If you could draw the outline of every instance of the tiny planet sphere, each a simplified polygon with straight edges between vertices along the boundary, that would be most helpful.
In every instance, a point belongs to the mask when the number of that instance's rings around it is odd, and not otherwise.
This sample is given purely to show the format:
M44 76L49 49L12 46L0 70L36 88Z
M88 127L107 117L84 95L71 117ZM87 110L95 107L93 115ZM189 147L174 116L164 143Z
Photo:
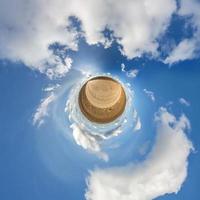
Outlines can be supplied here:
M79 106L81 111L87 119L88 119L93 122L100 123L108 123L113 121L119 117L123 112L125 108L126 102L126 95L124 90L121 84L113 78L104 76L99 76L90 79L84 84L80 90L79 95Z

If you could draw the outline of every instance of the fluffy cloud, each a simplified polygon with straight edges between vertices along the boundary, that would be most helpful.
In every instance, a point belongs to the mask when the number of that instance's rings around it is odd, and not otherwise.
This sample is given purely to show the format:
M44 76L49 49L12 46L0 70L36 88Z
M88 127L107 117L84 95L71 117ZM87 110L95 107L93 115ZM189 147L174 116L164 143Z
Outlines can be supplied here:
M140 56L144 53L150 53L156 56L158 44L157 40L165 31L170 21L171 15L176 9L176 1L174 0L143 0L119 0L117 3L113 0L89 0L85 1L77 0L50 0L47 2L43 0L28 1L22 0L0 0L0 59L9 59L13 61L20 61L32 68L47 74L51 78L63 77L67 72L71 65L72 61L62 52L62 56L55 55L49 47L53 44L62 44L64 53L67 49L78 50L78 38L80 34L85 37L88 44L97 44L101 43L107 47L115 38L119 45L123 54L129 58ZM76 17L81 23L82 32L78 33L71 20L71 16ZM103 33L106 28L112 31L110 41ZM159 9L163 7L166 9Z
M101 151L101 148L98 141L95 137L88 133L82 130L77 124L73 123L70 127L73 131L73 137L76 143L77 144L81 146L83 148L91 152L92 153L96 154L97 156L105 161L109 161L107 160L109 159L107 154Z
M68 48L76 50L77 48L76 38L77 34L74 29L66 28L71 25L68 19L69 14L66 8L62 8L63 1L51 1L47 2L43 0L30 1L20 0L13 1L11 0L2 0L0 3L0 58L5 59L9 59L13 61L21 61L31 68L36 69L48 75L52 78L55 69L55 76L64 76L69 66L69 60L55 55L49 48L49 45L56 43L66 45L66 49Z
M117 38L117 42L122 46L121 50L123 54L130 58L140 56L145 52L153 54L157 53L158 44L156 40L166 29L169 23L172 14L176 9L176 2L173 0L154 0L153 4L151 0L136 0L132 1L128 0L121 0L117 2L113 0L107 1L103 0L92 1L88 0L86 4L85 2L80 3L81 10L76 10L75 15L81 19L86 38L89 44L105 43L106 39L102 32L106 27L112 31L113 31L113 36ZM160 7L163 7L164 5L165 9L161 11Z
M39 127L40 126L44 123L44 117L47 116L48 116L48 108L51 102L52 103L56 98L56 97L53 92L49 95L49 96L42 100L40 105L38 107L35 114L34 114L33 118L33 122L34 126L36 123Z
M117 167L105 169L97 169L91 172L90 176L87 181L88 185L88 189L85 195L87 200L151 200L165 194L172 193L177 193L180 189L187 175L187 169L188 163L187 159L193 147L185 132L190 126L189 122L185 115L183 115L177 120L174 115L170 114L165 108L161 108L154 118L157 124L157 136L155 145L149 154L146 160L141 163L128 165L123 167Z
M51 79L62 77L67 73L71 66L72 62L71 58L67 57L66 50L78 50L78 41L80 36L85 38L86 42L90 45L96 45L100 43L107 47L115 40L119 45L120 52L129 59L142 56L145 52L155 57L159 56L158 48L160 39L167 29L172 15L177 9L175 0L119 0L117 3L113 0L89 0L85 1L77 0L49 0L48 3L44 0L27 1L23 0L0 0L0 59L8 59L14 61L20 61L30 67L48 75ZM189 22L194 29L193 38L185 38L178 44L172 50L164 62L170 64L187 59L192 59L198 55L200 39L200 13L199 15L200 3L196 0L181 0L178 14L183 17L188 17ZM50 46L54 44L59 44L63 47L59 54L55 54ZM73 24L72 16L80 22L82 31L80 33ZM110 30L111 34L110 38L106 37L103 32L107 29Z
M187 23L188 23L192 26L194 30L193 35L191 38L185 38L176 46L174 48L171 52L171 54L166 58L164 62L170 64L171 64L188 59L192 59L198 56L199 56L199 52L200 48L199 49L200 39L200 11L199 13L200 7L200 3L196 0L189 0L191 1L185 0L181 0L180 3L180 8L178 12L179 15L183 17L187 17L188 19Z
M73 62L71 58L67 57L66 57L63 64L61 61L60 63L59 58L56 62L54 67L48 67L46 71L47 76L51 79L60 78L61 78L66 75L67 72L71 69L72 63Z

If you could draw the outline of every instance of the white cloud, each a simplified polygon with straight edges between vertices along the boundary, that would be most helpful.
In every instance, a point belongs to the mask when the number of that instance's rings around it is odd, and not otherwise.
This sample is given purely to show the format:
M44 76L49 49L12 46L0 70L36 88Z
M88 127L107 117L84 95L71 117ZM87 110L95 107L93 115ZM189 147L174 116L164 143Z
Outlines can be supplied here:
M191 1L185 0L181 0L180 3L180 8L178 12L179 15L183 17L187 17L187 23L192 25L193 29L194 29L193 36L189 38L185 38L176 46L174 48L171 52L169 56L166 58L164 62L170 64L189 59L192 59L200 55L196 52L200 50L199 46L200 42L200 14L199 9L200 11L200 5L199 1L195 0L189 0Z
M51 92L58 88L59 87L61 86L58 84L54 84L56 85L51 85L43 89L43 91L47 92Z
M134 131L137 131L141 129L142 127L141 121L139 117L137 117L136 124L134 128Z
M196 41L193 39L184 39L174 48L170 54L164 61L164 63L169 64L171 64L170 65L180 61L183 61L187 59L191 59L195 57Z
M35 114L34 114L33 118L33 122L34 126L36 123L39 127L40 126L44 123L44 117L48 116L48 108L50 104L51 103L56 99L56 95L55 97L54 93L51 93L49 96L42 100L40 105L38 107Z
M189 106L190 106L190 102L183 98L180 98L179 101L182 105Z
M121 52L129 58L133 58L141 55L146 52L153 54L157 54L157 50L158 44L156 40L166 29L170 21L171 15L176 9L176 1L172 0L154 0L154 4L149 0L119 0L116 4L115 0L106 1L106 0L89 0L86 2L81 1L75 4L74 14L82 21L82 26L85 33L85 36L88 43L91 44L105 43L106 39L102 33L105 28L107 28L113 31L113 36L117 38L117 42L122 46ZM160 7L163 7L164 5L165 9L161 11Z
M145 89L143 90L148 97L154 102L155 101L155 97L153 92L149 90Z
M119 0L117 3L113 0L108 1L106 0L89 0L85 1L77 0L49 0L47 4L45 0L26 1L24 0L17 0L14 2L11 0L0 0L0 58L15 61L21 61L31 68L47 74L51 78L56 78L63 77L71 67L72 61L65 53L67 49L78 50L78 39L80 35L84 37L89 45L96 45L100 43L106 47L110 46L114 38L119 45L120 51L129 59L142 56L145 53L149 53L155 57L159 56L157 49L159 45L158 39L164 34L169 24L173 13L176 12L176 0L154 0L153 3L149 0ZM200 13L199 15L200 3L196 0L181 0L178 14L183 17L188 17L188 20L194 29L193 37L189 38L185 38L178 44L172 50L164 62L170 64L187 59L191 59L197 56L197 51L199 50L200 36ZM48 46L57 43L65 46L62 52L62 56L55 55ZM81 23L82 33L78 32L69 19L74 15ZM112 31L110 40L102 33L106 28ZM165 9L159 9L165 6Z
M112 131L112 136L119 136L123 131L124 130L120 127Z
M134 69L133 70L129 70L126 74L128 77L133 78L134 78L138 75L139 71L140 70Z
M51 79L60 78L61 78L66 75L67 72L71 69L72 63L73 62L71 58L67 57L68 58L65 58L64 64L58 61L57 60L56 66L52 68L48 68L46 71L47 76Z
M155 120L157 124L157 136L155 145L149 154L146 160L141 163L128 165L123 167L114 167L106 169L97 169L91 172L90 176L87 181L88 189L85 195L87 200L151 200L163 195L171 193L176 193L180 190L183 183L187 176L187 169L188 163L187 159L190 153L193 148L192 144L184 132L190 127L188 119L183 115L177 120L174 115L170 114L165 108L161 108L159 112L155 115Z
M121 65L121 70L122 72L126 72L125 68L126 68L125 64L123 62Z
M76 10L75 14L82 20L83 24L83 28L88 43L90 44L105 43L105 38L101 32L103 30L107 27L109 29L113 31L113 35L117 38L117 42L122 46L121 52L129 58L140 56L146 52L156 54L157 50L158 44L156 40L166 29L169 23L172 14L176 9L176 2L173 0L155 0L153 4L151 0L133 0L135 1L127 0L121 0L117 2L113 0L109 1L101 0L94 1L87 1L87 3L83 2L78 5L83 9ZM161 12L160 6L161 7L165 6L165 10Z
M133 131L138 131L142 128L142 124L139 116L138 115L137 111L135 109L133 113L133 118L135 125Z
M76 143L79 145L83 148L91 152L92 153L96 154L97 156L105 161L109 161L107 160L109 159L107 154L101 151L101 148L99 144L97 139L90 134L81 129L77 124L73 123L70 127L73 131L73 137Z
M128 71L126 71L125 67L126 69L126 67L124 63L122 63L121 66L121 71L126 73L126 76L130 78L134 78L138 75L139 71L140 70L134 69Z
M31 68L36 69L52 78L59 78L65 76L72 64L72 59L66 56L66 49L78 50L78 42L79 36L84 37L89 45L97 45L100 43L106 47L110 46L114 38L119 45L120 51L129 59L142 56L145 53L149 53L155 57L159 56L158 48L159 46L159 40L166 31L171 19L173 13L177 11L176 0L153 0L153 4L151 0L119 0L117 3L113 0L108 1L106 0L89 0L85 1L77 0L49 0L47 4L45 0L26 1L24 0L17 0L14 2L11 0L0 0L0 59L8 59L12 61L20 61ZM173 48L164 62L170 64L187 59L192 59L198 55L200 39L200 3L196 0L181 0L178 14L183 17L187 17L187 23L190 23L194 29L193 37L185 38ZM62 56L56 55L48 48L55 43L65 46L61 51ZM78 32L70 20L71 15L80 20L82 32ZM103 33L104 29L108 29L112 32L110 41Z
M67 49L78 50L78 38L80 34L85 37L88 44L97 44L101 43L108 47L115 37L121 48L121 52L129 58L140 56L145 52L157 55L158 42L155 40L164 33L170 21L172 14L176 9L176 0L154 0L153 3L149 0L119 0L117 3L113 0L108 1L106 0L89 0L85 1L79 0L49 0L48 3L44 0L27 1L25 0L0 0L0 58L5 59L9 59L13 61L21 61L31 68L47 74L51 78L55 78L64 76L72 64L69 57L66 61L62 56L66 57L65 52L61 57L54 54L49 48L50 45L57 43L65 46L64 51ZM78 34L76 29L72 27L72 23L69 19L70 16L74 16L81 21L83 33ZM110 41L102 33L106 28L110 29L113 33ZM159 9L163 7L166 9Z
M68 48L76 50L77 46L76 40L77 34L75 30L65 28L71 25L67 17L69 16L69 11L66 6L62 7L64 1L49 1L39 0L33 1L17 0L13 2L12 0L1 0L0 3L0 58L7 59L14 61L21 61L33 69L36 69L44 73L50 74L46 71L51 69L50 78L55 69L55 75L58 75L59 77L64 76L69 65L63 60L59 57L53 54L51 50L49 50L49 45L53 44L56 42L66 46Z

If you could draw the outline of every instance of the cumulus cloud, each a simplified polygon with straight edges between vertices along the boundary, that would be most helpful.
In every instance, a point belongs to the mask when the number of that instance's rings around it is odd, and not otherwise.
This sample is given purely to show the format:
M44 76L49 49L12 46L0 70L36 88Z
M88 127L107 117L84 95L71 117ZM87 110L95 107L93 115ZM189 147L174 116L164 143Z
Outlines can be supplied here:
M72 61L65 53L60 52L60 56L53 52L51 45L57 44L61 45L64 52L69 49L76 51L78 48L78 40L79 36L84 37L89 45L102 43L105 47L111 44L114 38L119 45L121 53L129 58L140 56L144 53L149 53L153 55L158 54L157 50L158 44L157 40L165 31L170 21L172 15L176 9L176 0L154 0L153 3L149 0L119 0L117 3L113 0L95 0L97 1L89 0L85 1L77 0L49 0L48 3L44 0L37 0L33 1L19 0L14 1L10 0L0 0L0 59L8 59L12 61L20 61L31 68L47 74L51 78L63 77L67 72L71 65ZM81 23L81 33L73 24L72 16ZM110 40L105 36L103 32L106 28L112 32ZM163 7L166 9L159 9Z
M60 77L65 75L69 67L69 58L62 58L59 56L55 55L49 47L54 43L58 43L65 46L66 49L70 49L77 50L77 45L76 40L77 34L76 30L69 28L70 22L68 19L69 14L66 7L62 7L63 1L51 1L47 2L43 0L30 1L20 0L13 1L11 0L2 0L0 3L0 58L5 59L9 59L13 61L20 61L33 69L36 69L48 75L52 78L57 75Z
M148 97L154 102L155 100L154 92L153 92L149 90L145 89L143 90Z
M189 106L190 106L190 102L183 98L180 98L179 101L182 105Z
M48 75L51 79L65 76L72 64L72 59L66 55L67 49L78 51L78 39L83 36L89 45L95 45L102 44L106 48L111 45L114 40L119 44L119 48L122 54L130 59L141 56L146 53L155 57L159 56L158 48L160 39L167 29L173 13L177 11L176 0L154 0L153 3L149 0L119 0L117 3L113 0L108 1L106 0L89 0L85 1L77 0L49 0L47 4L45 0L26 1L24 0L0 0L0 59L8 59L12 61L19 61L30 67ZM163 62L170 64L187 59L192 59L198 55L200 39L200 13L199 15L200 3L196 0L181 0L178 14L183 17L187 17L194 30L192 38L185 38L173 48L171 52ZM51 46L57 44L61 46L59 54L55 54ZM81 32L74 24L72 19L77 20L80 24ZM109 39L103 32L108 29L111 33Z
M104 44L107 39L102 32L106 28L113 32L113 36L121 47L121 53L130 58L140 56L144 53L156 54L157 50L158 44L156 40L166 29L170 21L171 15L176 9L176 2L173 0L155 0L153 4L150 0L133 0L135 1L127 0L121 0L117 2L113 0L109 1L104 0L100 0L94 1L90 0L86 2L79 1L78 4L75 0L77 6L79 5L78 11L76 5L74 8L74 14L80 19L82 23L82 27L85 34L86 39L89 44L96 44L100 43ZM166 8L161 13L160 7L164 7Z
M33 123L34 125L38 124L36 125L41 126L44 122L44 117L48 116L48 108L51 103L56 99L56 95L55 97L54 93L51 93L49 96L42 100L40 105L38 107L35 114L34 114L33 119Z
M192 59L200 55L199 50L200 50L199 46L200 42L200 14L199 9L200 11L200 5L199 1L195 0L189 0L191 1L185 0L181 0L180 3L180 8L178 12L178 14L182 17L187 17L187 23L191 25L193 28L193 36L189 38L185 38L178 44L172 50L170 54L165 60L164 62L170 64L189 59Z
M108 161L108 155L106 153L102 152L98 141L96 138L79 127L77 124L73 123L74 124L71 124L70 128L72 128L73 132L73 137L76 143L77 144L81 146L83 148L91 152L92 153L96 154L97 156L105 161Z
M165 108L161 108L155 117L155 119L157 126L157 136L155 144L153 148L147 157L147 159L141 163L135 164L132 163L123 167L114 167L106 169L97 169L92 171L87 181L88 189L85 195L87 200L134 200L151 200L163 195L171 193L176 193L180 190L183 183L187 176L187 169L188 163L187 159L190 153L193 148L192 144L186 135L186 131L190 126L189 121L185 115L183 115L178 119L173 115L168 112Z
M67 72L71 69L72 63L73 62L71 58L67 57L66 59L65 57L64 63L59 61L59 60L56 61L56 65L52 68L53 67L48 67L48 68L45 73L47 74L47 75L50 79L61 78L66 75Z

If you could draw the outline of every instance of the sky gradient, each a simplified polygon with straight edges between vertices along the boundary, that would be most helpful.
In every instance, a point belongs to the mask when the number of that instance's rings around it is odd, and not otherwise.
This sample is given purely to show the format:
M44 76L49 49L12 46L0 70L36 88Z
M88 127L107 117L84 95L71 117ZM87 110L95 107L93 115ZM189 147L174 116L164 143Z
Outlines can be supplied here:
M157 0L153 1L145 0L107 1L103 0L91 1L68 0L32 1L17 0L16 2L0 0L0 141L0 200L56 200L150 200L154 199L165 200L199 200L199 193L200 175L199 171L200 159L199 153L200 145L199 124L200 98L200 54L199 50L200 34L200 2L196 0ZM97 75L104 75L116 78L122 82L133 98L124 115L127 123L120 121L120 128L110 132L108 138L106 130L100 126L95 130L96 124L91 123L84 119L80 113L73 113L69 111L69 105L76 107L76 88L89 78ZM116 127L113 123L109 127Z

